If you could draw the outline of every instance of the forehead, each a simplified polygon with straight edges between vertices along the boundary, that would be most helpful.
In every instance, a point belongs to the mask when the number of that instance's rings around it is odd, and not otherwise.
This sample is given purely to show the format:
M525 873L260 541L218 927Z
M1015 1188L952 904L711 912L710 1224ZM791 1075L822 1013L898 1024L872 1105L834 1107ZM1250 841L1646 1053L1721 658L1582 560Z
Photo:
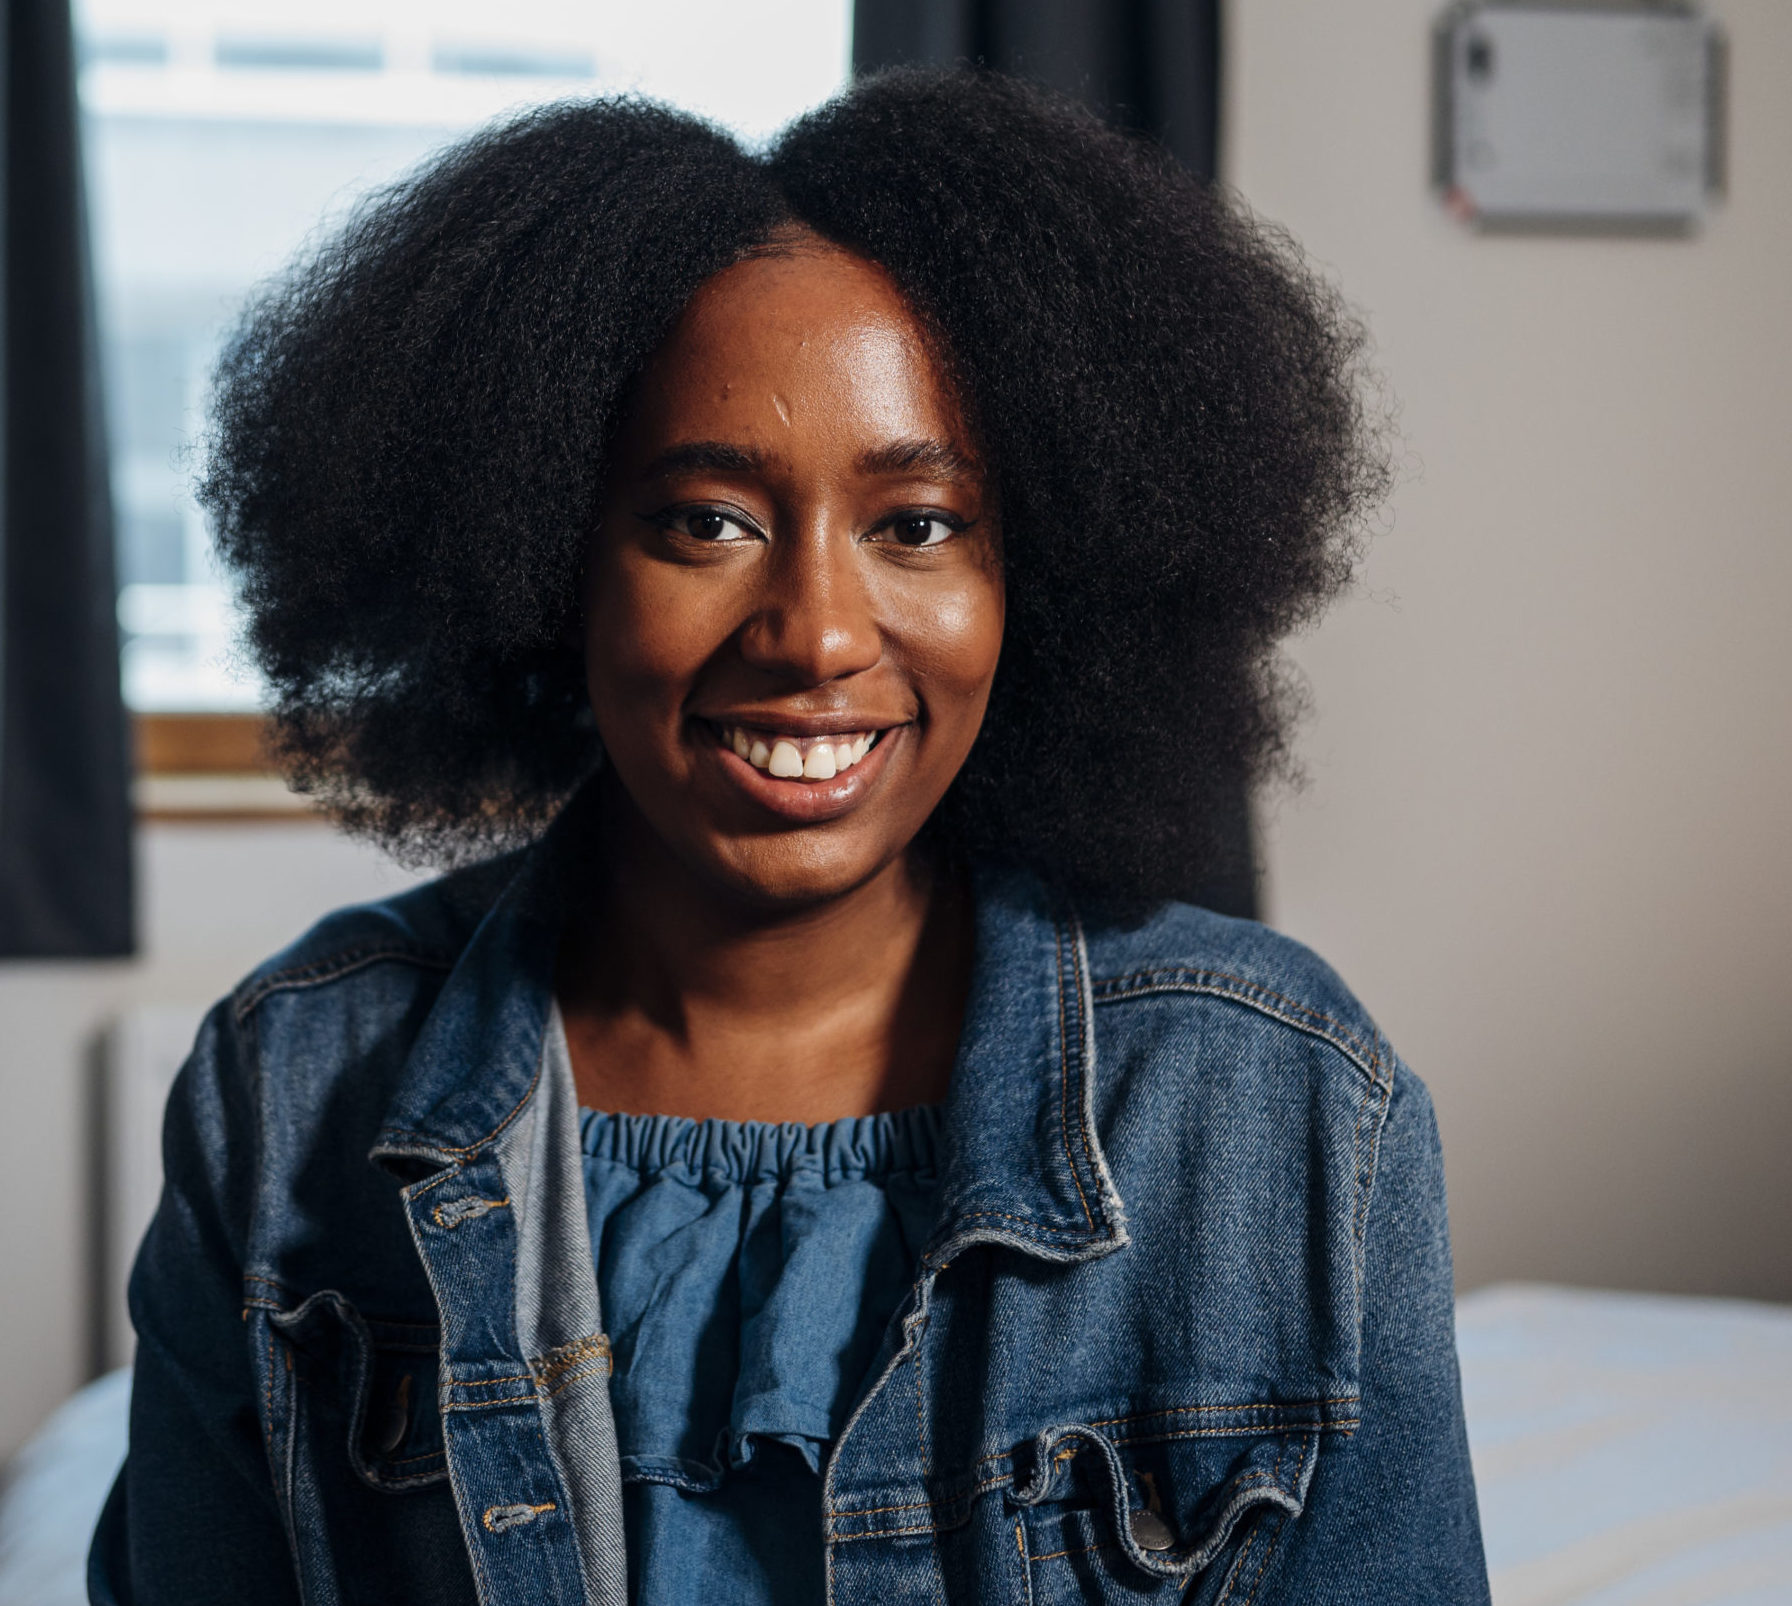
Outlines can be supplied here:
M747 437L775 450L781 437L963 436L960 411L926 330L885 270L866 259L820 241L743 260L704 282L640 378L634 424L656 433L697 431L723 437Z

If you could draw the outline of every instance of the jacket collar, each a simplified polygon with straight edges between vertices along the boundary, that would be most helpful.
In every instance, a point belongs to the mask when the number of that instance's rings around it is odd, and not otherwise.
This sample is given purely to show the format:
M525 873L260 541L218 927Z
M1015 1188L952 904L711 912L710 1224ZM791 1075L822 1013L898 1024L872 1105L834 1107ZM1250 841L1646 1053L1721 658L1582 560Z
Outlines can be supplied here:
M1053 1261L1081 1260L1105 1253L1127 1242L1124 1209L1098 1142L1093 1104L1095 1063L1087 953L1075 913L1027 871L980 866L975 874L975 954L969 998L944 1113L944 1161L939 1223L923 1259L935 1268L974 1242L998 1242Z
M1087 954L1076 914L1025 871L979 867L974 876L975 959L963 1030L944 1112L940 1220L923 1258L935 1268L972 1243L996 1241L1045 1259L1070 1262L1103 1254L1127 1242L1124 1211L1097 1139L1093 1104L1095 1067ZM570 870L592 826L593 799L589 788L566 807L541 840L522 855L518 871L476 928L418 1034L371 1157L395 1169L465 1164L510 1130L537 1092L552 1002L556 952Z

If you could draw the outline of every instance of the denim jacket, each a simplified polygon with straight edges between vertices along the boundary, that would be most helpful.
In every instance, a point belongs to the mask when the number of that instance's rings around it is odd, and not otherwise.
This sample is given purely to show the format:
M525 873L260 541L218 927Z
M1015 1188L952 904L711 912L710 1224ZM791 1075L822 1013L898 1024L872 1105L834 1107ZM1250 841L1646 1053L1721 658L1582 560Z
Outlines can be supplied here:
M1309 952L1262 927L1171 904L1141 922L1096 927L1026 874L978 872L974 974L944 1117L940 1220L823 1473L823 1534L833 1606L1193 1601L1203 1604L1485 1602L1487 1587L1459 1391L1441 1160L1428 1096L1337 978ZM627 1594L618 1461L569 1076L546 1052L566 821L532 850L327 919L213 1010L171 1099L165 1130L166 1192L131 1279L137 1350L130 1454L95 1535L89 1586L101 1604L623 1606Z

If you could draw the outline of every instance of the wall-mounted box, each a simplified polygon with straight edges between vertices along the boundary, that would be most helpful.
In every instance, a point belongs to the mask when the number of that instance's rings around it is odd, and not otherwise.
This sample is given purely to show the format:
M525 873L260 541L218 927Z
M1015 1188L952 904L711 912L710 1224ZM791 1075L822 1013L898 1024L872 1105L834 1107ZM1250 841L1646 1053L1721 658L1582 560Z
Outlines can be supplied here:
M1434 36L1433 178L1451 213L1485 227L1538 227L1686 231L1696 226L1723 178L1724 56L1722 35L1690 4L1553 4L1540 0L1465 0L1440 17Z

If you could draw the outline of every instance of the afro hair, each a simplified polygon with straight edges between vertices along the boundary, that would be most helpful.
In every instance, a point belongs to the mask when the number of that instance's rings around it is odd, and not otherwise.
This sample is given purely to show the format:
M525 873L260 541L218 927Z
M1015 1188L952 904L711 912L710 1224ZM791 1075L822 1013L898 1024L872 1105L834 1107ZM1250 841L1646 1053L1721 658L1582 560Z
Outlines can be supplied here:
M1388 485L1385 431L1369 406L1362 329L1288 241L1144 140L1114 132L1074 105L994 73L897 71L873 76L794 124L762 155L693 117L636 99L561 103L481 133L363 205L344 232L257 297L221 360L201 496L246 603L249 642L271 685L276 745L297 785L320 794L345 823L415 861L464 859L530 838L602 759L575 641L580 573L602 495L606 451L637 375L704 280L798 225L882 265L939 339L991 467L1003 514L1008 626L984 728L935 823L962 852L1022 860L1075 887L1128 900L1186 896L1216 871L1217 821L1243 781L1286 767L1290 698L1274 646L1346 583L1364 521Z

